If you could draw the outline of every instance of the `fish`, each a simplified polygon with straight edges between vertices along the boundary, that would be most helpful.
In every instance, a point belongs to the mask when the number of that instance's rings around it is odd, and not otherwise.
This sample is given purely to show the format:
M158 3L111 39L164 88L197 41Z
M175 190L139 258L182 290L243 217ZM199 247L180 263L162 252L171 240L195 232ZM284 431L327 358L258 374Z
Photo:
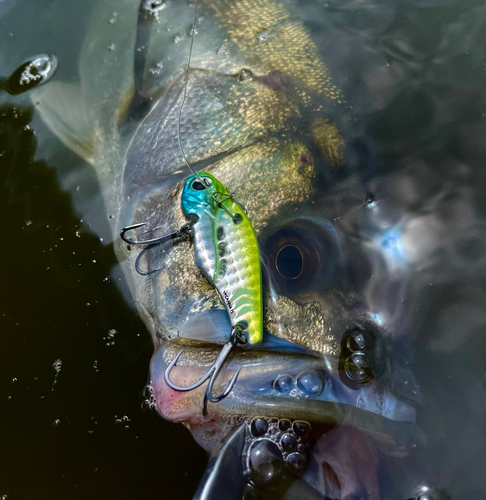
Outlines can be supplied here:
M195 5L186 1L106 0L97 3L80 55L80 84L52 80L32 92L32 102L49 128L67 146L95 167L112 231L114 248L139 313L153 337L154 354L151 362L148 403L163 418L184 424L212 458L195 498L269 498L391 498L419 498L408 475L398 487L389 483L386 462L406 461L427 439L415 419L424 402L413 372L413 330L404 304L411 268L427 267L432 250L409 241L418 221L395 209L375 184L364 181L367 166L360 160L360 138L367 137L347 96L335 83L308 25L302 21L298 3L275 0L197 0L196 27L193 23ZM120 239L120 229L140 223L155 235L170 234L187 223L181 201L186 180L192 175L185 164L183 151L195 172L209 172L240 202L257 235L263 272L263 340L255 345L236 346L214 385L223 389L238 371L239 376L227 398L204 405L205 386L184 393L169 387L163 374L182 351L171 373L171 380L182 387L194 384L212 368L231 329L227 305L199 269L189 239L175 239L145 251ZM137 258L150 275L136 273ZM319 13L320 2L308 2ZM421 220L425 233L430 221Z

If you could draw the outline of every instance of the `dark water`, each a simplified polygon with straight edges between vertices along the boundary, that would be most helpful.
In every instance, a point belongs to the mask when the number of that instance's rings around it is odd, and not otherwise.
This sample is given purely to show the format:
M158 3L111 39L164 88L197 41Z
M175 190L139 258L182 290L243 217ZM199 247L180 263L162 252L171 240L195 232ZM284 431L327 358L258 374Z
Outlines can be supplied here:
M0 94L0 212L2 216L0 350L0 499L36 499L191 498L206 464L206 456L183 426L170 424L140 409L153 345L147 331L125 296L111 245L107 219L92 170L49 133L33 112L27 96L10 97ZM366 174L376 180L394 173L407 174L415 199L408 202L417 213L440 193L449 196L450 217L475 217L484 224L486 86L485 79L485 10L480 2L373 3L328 3L330 33L314 31L314 39L330 61L338 84L355 97L365 116L366 138L375 154ZM428 445L408 463L427 483L440 485L453 499L479 500L486 497L486 437L484 267L476 265L484 251L484 228L457 247L457 258L469 262L475 273L465 273L463 279L436 280L407 304L415 332L417 375L427 405L418 413L418 424L428 433ZM59 58L59 79L77 81L77 57L93 2L19 1L0 0L0 77L6 77L27 58L38 53L53 53ZM462 213L455 190L445 186L466 188L471 211ZM331 40L346 41L335 56L331 56ZM311 30L315 12L306 13L304 2L301 8ZM363 43L376 51L363 58Z

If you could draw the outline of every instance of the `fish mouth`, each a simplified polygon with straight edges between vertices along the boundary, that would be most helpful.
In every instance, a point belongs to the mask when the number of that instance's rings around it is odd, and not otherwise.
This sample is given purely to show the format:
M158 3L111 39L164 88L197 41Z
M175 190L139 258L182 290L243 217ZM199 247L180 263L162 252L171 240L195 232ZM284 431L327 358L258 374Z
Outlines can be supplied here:
M411 449L424 444L424 434L415 423L415 409L373 383L364 386L358 390L348 387L340 380L338 360L322 356L267 334L258 346L239 346L234 349L214 385L214 394L222 393L235 373L239 370L238 379L227 397L216 403L205 401L206 382L193 391L179 392L169 387L163 377L171 361L182 351L180 358L170 374L171 381L178 386L188 386L197 382L208 372L221 350L221 343L204 341L191 338L179 338L163 343L154 354L151 364L152 402L160 416L171 421L184 423L191 431L197 442L211 454L218 455L238 427L245 427L245 444L241 451L244 474L243 487L255 489L268 498L280 498L275 489L287 489L290 483L298 479L301 488L315 489L316 498L346 498L350 495L362 495L363 484L378 482L377 467L362 459L367 456L377 457L381 453L395 457L406 456ZM282 462L281 473L268 472L273 479L262 479L257 466L253 466L252 453L261 456L270 453L274 465ZM381 498L368 492L363 498ZM285 439L295 443L288 449ZM315 498L307 491L305 498Z

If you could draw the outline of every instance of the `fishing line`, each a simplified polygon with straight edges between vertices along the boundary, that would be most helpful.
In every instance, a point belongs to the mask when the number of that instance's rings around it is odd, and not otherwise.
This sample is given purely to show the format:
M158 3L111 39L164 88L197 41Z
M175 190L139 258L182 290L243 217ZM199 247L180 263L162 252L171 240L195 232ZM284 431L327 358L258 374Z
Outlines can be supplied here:
M182 102L179 111L178 115L177 132L178 142L180 151L187 166L195 177L205 186L206 185L202 180L199 173L195 172L191 166L187 158L183 148L181 140L180 131L181 120L182 110L186 100L187 95L188 77L195 36L196 31L197 19L197 15L198 7L197 0L195 0L195 8L193 21L191 33L191 41L190 45L188 62L185 74L185 78Z

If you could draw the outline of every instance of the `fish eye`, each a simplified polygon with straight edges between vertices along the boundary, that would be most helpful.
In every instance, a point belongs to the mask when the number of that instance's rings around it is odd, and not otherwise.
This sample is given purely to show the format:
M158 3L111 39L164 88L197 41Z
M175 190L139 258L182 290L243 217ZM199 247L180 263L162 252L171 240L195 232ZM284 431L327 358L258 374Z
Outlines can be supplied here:
M267 237L263 233L261 246L263 259L265 263L266 279L270 280L277 292L291 298L303 293L327 289L341 267L341 263L338 239L335 230L329 222L323 219L311 217L302 217L289 220L281 226L273 229Z
M203 191L207 188L206 187L203 183L198 180L196 180L192 183L191 187L193 190L198 191Z
M286 245L279 250L276 256L275 263L275 267L282 277L286 279L296 279L302 274L304 263L303 255L298 246L292 245Z

